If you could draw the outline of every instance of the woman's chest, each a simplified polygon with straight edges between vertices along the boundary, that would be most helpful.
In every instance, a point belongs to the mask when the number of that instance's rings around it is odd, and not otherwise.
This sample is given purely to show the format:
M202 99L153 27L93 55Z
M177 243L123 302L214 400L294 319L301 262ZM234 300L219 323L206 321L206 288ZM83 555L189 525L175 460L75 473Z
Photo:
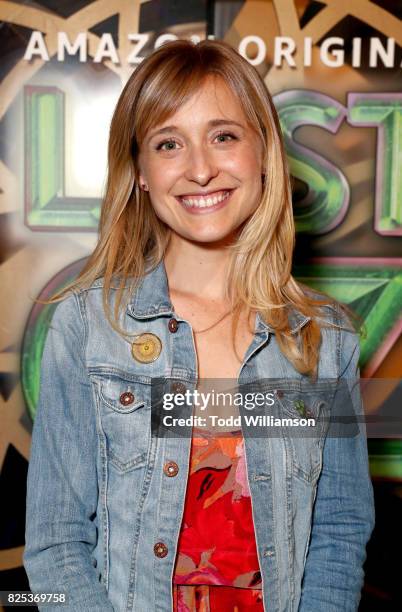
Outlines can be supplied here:
M197 359L199 379L214 378L237 379L246 353L254 338L254 328L255 314L247 318L246 314L241 314L236 328L234 347L232 336L231 315L224 317L226 311L222 308L216 309L203 304L198 304L194 301L175 296L174 302L176 314L189 323L192 327Z
M213 329L204 334L194 333L194 337L197 356L198 368L198 375L200 379L211 378L222 378L226 379L237 380L245 354L253 339L253 335L243 325L236 333L235 352L232 341L230 325L224 325L223 329L214 331Z

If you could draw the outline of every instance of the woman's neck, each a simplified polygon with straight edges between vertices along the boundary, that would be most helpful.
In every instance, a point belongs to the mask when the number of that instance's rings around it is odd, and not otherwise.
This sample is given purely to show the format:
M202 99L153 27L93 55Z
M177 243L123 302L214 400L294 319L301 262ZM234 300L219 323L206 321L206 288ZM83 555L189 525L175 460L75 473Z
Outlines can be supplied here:
M166 253L164 261L170 290L178 293L198 296L208 299L225 302L224 291L229 261L229 252L221 246L213 245L201 245L186 241L176 241Z

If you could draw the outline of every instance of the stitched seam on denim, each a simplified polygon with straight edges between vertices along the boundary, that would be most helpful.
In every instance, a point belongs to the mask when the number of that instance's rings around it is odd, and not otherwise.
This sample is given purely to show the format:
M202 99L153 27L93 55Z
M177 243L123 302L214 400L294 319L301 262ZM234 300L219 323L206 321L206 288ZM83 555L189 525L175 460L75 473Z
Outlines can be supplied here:
M107 460L105 450L103 447L104 439L99 442L99 436L97 436L98 440L103 451L103 457L101 454L102 468L102 474L101 491L103 487L103 492L101 520L103 515L103 530L102 528L103 540L104 568L103 583L108 591L109 575L109 537L107 503ZM77 304L78 304L80 316L84 326L83 348L84 364L87 371L87 362L89 329L88 325L85 298L80 292L74 294ZM98 412L96 404L95 405L95 419L97 418ZM92 399L93 397L93 388L89 380L89 384L91 388Z
M102 475L99 495L101 500L101 522L100 527L102 532L103 540L104 570L103 582L106 588L108 588L108 557L107 534L107 530L105 527L108 521L107 504L107 494L106 490L107 486L107 469L108 471L107 456L106 439L101 420L98 398L95 399L96 415L99 433L98 434L101 458L101 469Z
M277 585L277 592L278 594L277 599L279 604L278 609L281 610L283 609L282 602L282 594L281 585L279 579L279 564L278 557L276 554L275 565L275 574ZM280 550L280 544L279 547L276 536L277 532L275 507L273 494L270 496L271 508L271 514L273 518L273 523L272 527L274 536L275 550ZM289 476L288 468L290 467L288 464L288 454L286 441L283 437L281 440L282 455L284 459L284 466L283 466L286 482ZM272 492L274 492L275 486L277 486L277 480L275 476L272 481ZM271 452L272 450L272 443L270 446ZM272 460L272 453L270 458Z
M343 333L344 333L342 329L340 329L338 334L337 335L337 378L339 379L341 372L341 359L343 343ZM338 304L336 313L337 321L338 325L341 326L342 319L341 318L341 308Z
M149 307L147 310L142 310L142 311L138 309L134 310L134 308L130 308L129 313L135 318L142 319L151 317L155 317L161 315L173 314L172 308L166 308L166 302L160 302L156 307L154 306Z
M165 371L165 373L161 376L153 377L145 375L130 373L121 369L108 366L88 366L87 369L88 373L95 376L100 375L108 375L115 376L127 382L134 382L151 385L155 378L165 378L166 380L170 380L180 379L181 381L192 382L197 382L191 371L181 368L173 368L172 372Z
M131 543L131 557L126 611L131 612L135 593L135 587L137 578L136 571L136 565L137 559L139 538L141 533L141 527L143 515L143 509L150 486L155 464L155 458L158 447L158 439L151 437L149 449L149 460L146 465L147 469L146 469L142 485L142 492L139 500L136 520L133 532L133 537Z
M107 366L89 366L88 369L89 374L96 376L99 375L106 375L115 376L123 381L151 385L153 378L149 376L137 374L131 374L125 371L118 368Z
M286 515L287 541L288 564L289 568L288 577L289 601L291 602L293 598L294 588L294 555L295 551L294 534L292 528L292 522L291 518L292 512L292 502L293 498L292 485L292 480L294 476L294 459L293 448L290 440L285 435L284 440L285 450L287 455L286 460L285 488L286 494L286 506L287 510ZM291 457L291 465L289 466L290 470L288 472L288 457Z
M157 494L157 498L158 512L156 516L157 532L160 533L161 513L159 509L161 508L161 501L163 498L163 491L164 485L163 478L159 478L159 488ZM156 577L159 573L158 561L160 564L160 559L154 555L153 560L153 591L155 598L155 604L157 599L157 588ZM161 445L160 454L162 458L162 464L164 464L166 459L166 438L161 438L156 441ZM158 542L162 536L158 535Z
M148 451L145 451L141 454L136 457L125 462L120 461L113 451L109 448L108 455L109 453L110 462L117 468L119 472L124 473L131 470L133 468L142 466L145 462L147 457Z

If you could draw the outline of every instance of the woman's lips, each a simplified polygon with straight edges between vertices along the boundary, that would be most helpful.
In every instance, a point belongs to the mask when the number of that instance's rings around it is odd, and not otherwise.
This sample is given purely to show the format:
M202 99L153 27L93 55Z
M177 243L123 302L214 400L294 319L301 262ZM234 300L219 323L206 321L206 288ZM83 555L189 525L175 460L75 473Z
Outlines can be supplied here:
M215 204L207 205L202 207L194 205L185 204L182 199L183 197L176 197L177 200L185 210L191 214L207 214L211 212L214 212L224 207L229 201L234 190L235 189L228 189L226 190L221 190L208 195L209 198L213 198L220 194L227 194L222 201L218 202ZM184 199L193 200L201 200L201 197L192 196L184 197Z

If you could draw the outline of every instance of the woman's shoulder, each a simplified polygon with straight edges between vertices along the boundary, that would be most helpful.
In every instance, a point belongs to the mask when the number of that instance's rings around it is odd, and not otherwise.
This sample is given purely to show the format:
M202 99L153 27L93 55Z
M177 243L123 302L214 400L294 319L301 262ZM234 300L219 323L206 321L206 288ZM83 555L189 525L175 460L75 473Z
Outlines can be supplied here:
M86 287L76 284L67 287L58 299L54 302L49 310L50 328L70 329L74 330L78 333L82 333L82 330L86 328L87 312L88 308L93 309L98 299L95 295L95 299L88 299L94 291L103 288L103 279L98 278L91 285ZM99 303L103 300L100 298Z
M314 314L310 317L319 324L321 336L320 351L328 357L332 355L337 364L338 377L351 376L350 372L356 373L360 356L360 338L365 336L366 331L363 318L349 306L332 297L304 285L303 290L306 296L318 302L314 309Z
M103 309L103 297L104 289L106 288L107 297L109 301L113 301L117 290L121 288L118 281L114 277L110 281L110 285L106 287L106 281L104 275L95 279L89 284L84 285L80 284L75 285L68 293L63 300L72 302L75 300L80 308L84 310L88 309L95 309L99 308Z
M311 298L317 303L313 308L314 314L310 317L319 323L325 326L327 325L336 332L347 331L351 333L357 333L355 322L360 319L359 315L355 312L347 305L341 302L329 295L304 285L302 289L307 298Z

